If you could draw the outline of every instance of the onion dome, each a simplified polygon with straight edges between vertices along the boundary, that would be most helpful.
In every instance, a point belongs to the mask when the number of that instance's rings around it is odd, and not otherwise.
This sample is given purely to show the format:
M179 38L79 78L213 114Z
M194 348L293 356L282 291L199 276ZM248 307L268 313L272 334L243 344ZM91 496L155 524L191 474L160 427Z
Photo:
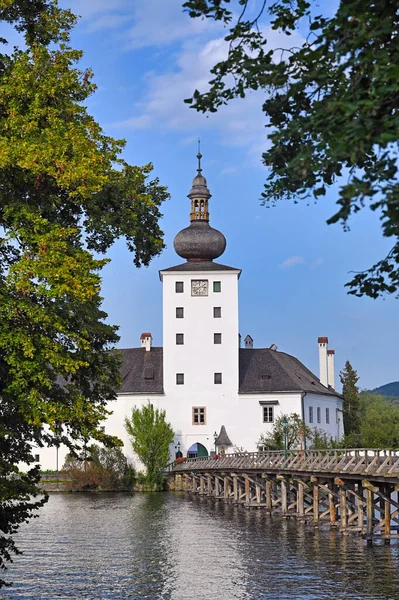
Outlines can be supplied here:
M191 189L187 197L191 200L190 225L178 233L174 240L174 247L177 254L189 261L211 261L222 255L226 247L226 240L223 234L209 225L209 217L208 202L211 197L205 177L202 174L201 161L202 156L199 150L197 155L198 161L197 175L194 177Z

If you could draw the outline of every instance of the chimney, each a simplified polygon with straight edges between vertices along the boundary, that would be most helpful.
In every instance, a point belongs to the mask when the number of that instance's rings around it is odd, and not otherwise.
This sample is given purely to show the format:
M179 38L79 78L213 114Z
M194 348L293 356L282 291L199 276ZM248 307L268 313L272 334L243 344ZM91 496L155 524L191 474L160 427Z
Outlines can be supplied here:
M141 343L141 347L145 348L146 351L150 351L151 350L152 342L152 336L150 332L143 332L140 337Z
M327 350L327 378L328 386L334 389L335 389L335 351L333 350Z
M277 351L278 349L277 345L273 343L269 348L270 349L273 351Z
M248 349L253 349L253 340L251 336L249 335L248 334L245 338L244 343L245 341L245 348Z
M324 386L328 387L328 378L327 359L328 337L318 337L319 353L319 377L320 381Z

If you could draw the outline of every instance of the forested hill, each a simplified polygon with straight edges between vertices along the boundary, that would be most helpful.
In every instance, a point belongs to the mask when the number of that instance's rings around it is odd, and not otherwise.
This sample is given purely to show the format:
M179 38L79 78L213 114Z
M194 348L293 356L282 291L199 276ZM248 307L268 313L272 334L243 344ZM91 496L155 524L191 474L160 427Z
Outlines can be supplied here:
M395 382L392 382L381 386L371 391L380 395L386 396L388 400L392 401L399 404L399 381Z

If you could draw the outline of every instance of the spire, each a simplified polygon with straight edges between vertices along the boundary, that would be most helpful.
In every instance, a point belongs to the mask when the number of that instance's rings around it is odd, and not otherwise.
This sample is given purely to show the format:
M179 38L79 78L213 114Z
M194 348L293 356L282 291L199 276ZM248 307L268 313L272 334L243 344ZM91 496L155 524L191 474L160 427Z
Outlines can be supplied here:
M198 138L198 150L197 157L198 161L197 174L193 180L192 187L188 195L191 201L190 221L195 221L199 220L209 222L208 200L212 197L207 186L207 182L202 173L201 161L202 155L200 151L200 141Z
M176 234L174 241L174 247L177 254L188 261L203 261L207 262L212 261L222 255L226 246L226 240L223 234L209 225L209 221L208 202L211 197L206 180L202 173L201 161L202 155L200 151L200 142L198 139L198 151L197 155L198 163L197 173L193 180L191 189L187 197L191 200L190 225Z
M201 165L201 161L202 155L200 151L200 138L198 138L198 154L197 152L198 166L197 171L198 175L201 175L202 171Z

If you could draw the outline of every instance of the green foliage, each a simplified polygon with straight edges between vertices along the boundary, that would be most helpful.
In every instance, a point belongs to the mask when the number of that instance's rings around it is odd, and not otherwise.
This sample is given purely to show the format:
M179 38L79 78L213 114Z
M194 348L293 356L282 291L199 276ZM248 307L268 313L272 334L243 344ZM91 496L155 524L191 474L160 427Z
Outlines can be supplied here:
M280 450L284 449L284 433L286 430L287 450L301 448L301 439L304 448L305 444L305 440L311 438L312 432L311 428L303 422L297 413L293 413L288 415L282 415L276 418L274 422L272 431L261 435L257 443L257 447L262 447L266 450ZM287 419L287 424L284 423L284 419Z
M248 0L187 0L183 5L191 16L219 20L229 27L225 40L229 47L228 58L214 65L209 90L201 93L197 90L187 102L199 112L217 111L219 107L254 90L264 90L263 106L272 147L263 154L263 161L269 172L263 195L264 205L283 199L306 200L312 195L316 200L325 195L328 187L339 183L337 210L328 220L329 224L339 222L348 230L350 217L368 206L381 222L383 235L392 240L392 248L388 254L366 271L356 274L347 285L350 294L376 296L399 291L399 195L398 158L399 126L398 96L399 88L399 17L396 0L377 2L370 0L340 0L333 16L319 16L317 4L304 0L276 0L272 3L261 3L261 11L256 16L256 5ZM300 45L292 47L284 40L279 48L271 47L267 39L267 17L272 28L289 35L295 30L301 35L307 25L309 33Z
M395 449L399 448L399 406L393 404L385 397L369 392L363 392L360 397L360 412L361 416L359 432L360 440L359 446L363 447Z
M160 205L168 195L156 178L151 179L152 166L131 166L120 157L125 143L107 136L87 111L84 102L95 90L91 70L81 71L76 67L83 54L69 46L69 33L76 19L69 11L59 8L55 0L0 0L0 17L25 35L26 49L7 50L4 39L0 41L0 425L0 568L4 568L17 550L12 538L20 523L27 520L44 499L30 501L37 495L38 469L29 469L21 479L10 477L18 474L17 463L23 462L30 466L33 462L31 446L66 444L75 453L92 437L110 447L121 442L101 432L100 423L107 416L106 403L114 398L120 382L118 354L109 351L118 340L117 328L106 323L106 315L101 309L100 272L107 260L94 258L93 253L105 253L117 238L124 237L137 267L146 264L163 249L162 232L159 227Z
M125 427L130 437L133 450L144 465L147 471L146 480L149 483L161 483L162 479L162 471L167 465L170 459L169 452L169 445L173 442L174 436L174 432L171 426L166 420L166 414L164 410L155 409L151 403L138 408L133 408L131 419L125 418Z
M310 441L310 448L316 450L322 449L337 448L340 444L333 439L328 433L320 429L316 428L311 432Z
M135 473L134 468L127 464L127 460L120 448L102 448L93 444L87 450L85 459L81 459L71 454L67 455L62 471L66 490L74 491L97 490L97 491L106 490L110 491L131 489L135 480Z
M360 416L360 407L359 390L357 384L359 378L356 371L352 367L349 361L346 361L344 369L340 373L340 380L342 385L343 407L343 412L344 430L346 435L356 434L359 433L361 417Z

